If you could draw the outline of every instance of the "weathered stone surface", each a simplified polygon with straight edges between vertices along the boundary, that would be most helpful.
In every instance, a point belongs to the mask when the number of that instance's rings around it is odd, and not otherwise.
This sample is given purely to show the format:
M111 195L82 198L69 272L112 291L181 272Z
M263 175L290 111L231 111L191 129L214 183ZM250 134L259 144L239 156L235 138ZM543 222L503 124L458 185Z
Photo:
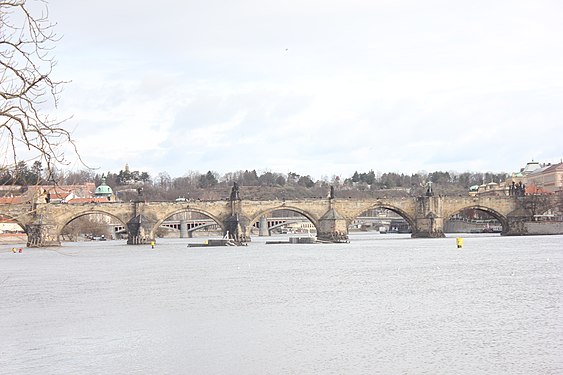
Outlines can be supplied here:
M290 210L301 214L310 220L315 227L319 236L329 238L346 238L348 225L357 217L368 210L378 208L388 209L402 216L411 225L413 237L440 237L444 235L443 228L444 222L453 215L465 209L475 209L484 211L494 216L502 225L504 235L524 235L530 233L530 227L525 225L533 216L523 200L512 197L445 197L434 195L410 198L332 199L318 199L259 201L244 200L224 201L150 202L128 202L88 203L72 205L64 204L44 204L0 205L0 215L13 219L27 232L29 239L29 246L56 246L60 244L58 237L65 225L78 217L89 214L103 214L111 216L128 228L129 238L127 243L134 244L150 243L155 237L156 230L169 216L188 211L204 214L213 220L227 233L241 241L249 241L252 223L259 221L261 217L274 210ZM534 235L542 229L534 229Z

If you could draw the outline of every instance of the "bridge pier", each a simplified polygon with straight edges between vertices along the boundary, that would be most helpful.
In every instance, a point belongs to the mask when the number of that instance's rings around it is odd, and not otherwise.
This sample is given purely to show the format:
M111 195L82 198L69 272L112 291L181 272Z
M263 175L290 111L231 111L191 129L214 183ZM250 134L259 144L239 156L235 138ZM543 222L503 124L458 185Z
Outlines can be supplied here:
M428 195L416 198L416 209L417 217L415 217L415 227L413 228L411 237L416 238L440 238L445 237L444 230L444 221L442 215L443 211L442 202L443 201L441 197L437 197L433 195Z
M180 220L179 226L180 224L180 238L190 238L188 231L187 221L185 220Z
M28 238L27 244L26 246L31 248L42 247L55 247L61 245L58 234L57 228L55 225L43 224L30 224L25 227Z
M348 224L345 218L341 215L333 208L330 208L319 220L319 226L317 229L317 239L321 241L337 242L341 242L348 241Z
M266 216L262 216L260 217L259 226L259 236L270 236L270 231L269 231L267 218Z
M422 218L416 219L416 228L412 228L412 238L441 238L446 237L443 230L444 222L442 218L432 217L428 218Z
M521 218L508 218L508 228L503 227L503 231L501 234L505 236L517 236L526 235L527 233L526 220L525 220Z
M504 236L521 236L528 235L530 231L528 231L530 223L533 223L532 218L532 214L527 216L511 216L507 217L507 225L506 229L503 225L503 231L501 234Z
M225 230L224 235L233 240L237 242L249 242L251 238L247 238L245 229L247 225L248 220L245 220L238 215L240 214L234 214L224 221L224 226Z
M138 215L128 222L127 221L128 234L127 245L136 245L149 244L155 240L153 234L151 230L154 223L151 223L145 218L141 215Z

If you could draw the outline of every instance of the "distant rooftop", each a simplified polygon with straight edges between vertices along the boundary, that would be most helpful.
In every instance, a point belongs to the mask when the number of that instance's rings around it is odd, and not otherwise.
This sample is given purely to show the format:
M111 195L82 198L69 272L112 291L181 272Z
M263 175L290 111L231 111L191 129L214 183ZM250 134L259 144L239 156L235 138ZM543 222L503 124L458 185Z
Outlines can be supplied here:
M532 161L527 163L526 165L521 171L522 174L528 174L534 171L539 168L541 168L541 166L539 162L536 162L532 160Z

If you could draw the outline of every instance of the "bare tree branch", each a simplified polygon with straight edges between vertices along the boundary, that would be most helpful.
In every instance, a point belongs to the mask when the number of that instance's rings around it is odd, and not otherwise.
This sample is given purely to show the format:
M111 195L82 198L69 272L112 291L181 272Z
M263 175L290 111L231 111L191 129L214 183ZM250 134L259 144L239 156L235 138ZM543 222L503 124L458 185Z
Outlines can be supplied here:
M8 157L4 160L0 160L0 169L16 166L23 153L28 160L37 160L43 162L48 173L58 165L69 164L64 154L64 149L70 146L76 157L80 158L70 132L62 126L67 119L59 120L49 116L50 111L57 108L59 97L64 81L56 81L51 78L56 62L51 53L55 44L59 39L54 30L55 25L48 20L48 10L46 1L42 0L0 0L0 148ZM42 14L36 15L31 12L31 1L42 6Z

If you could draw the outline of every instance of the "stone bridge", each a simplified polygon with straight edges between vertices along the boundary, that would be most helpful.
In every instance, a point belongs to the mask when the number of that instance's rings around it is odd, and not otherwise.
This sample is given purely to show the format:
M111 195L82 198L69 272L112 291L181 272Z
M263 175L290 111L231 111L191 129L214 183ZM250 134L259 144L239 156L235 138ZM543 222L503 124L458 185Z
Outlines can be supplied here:
M169 202L148 202L64 204L44 203L12 205L0 205L0 215L11 219L18 223L28 234L28 247L60 246L59 236L63 228L74 219L88 214L102 214L111 216L124 225L128 232L128 244L146 244L154 240L156 231L165 220L173 215L185 212L196 212L204 215L215 221L222 228L223 233L237 241L245 242L250 240L252 224L272 211L281 210L293 211L301 214L310 220L317 230L317 239L328 241L342 241L348 239L348 226L354 219L370 209L384 208L399 214L407 221L412 230L412 237L444 237L443 224L453 215L465 209L474 209L488 212L502 224L502 235L525 235L526 231L524 223L531 220L535 211L544 213L549 207L551 202L547 201L541 209L531 209L526 205L525 197L479 197L421 196L422 197L394 198L345 199L339 198L265 201L241 200Z

